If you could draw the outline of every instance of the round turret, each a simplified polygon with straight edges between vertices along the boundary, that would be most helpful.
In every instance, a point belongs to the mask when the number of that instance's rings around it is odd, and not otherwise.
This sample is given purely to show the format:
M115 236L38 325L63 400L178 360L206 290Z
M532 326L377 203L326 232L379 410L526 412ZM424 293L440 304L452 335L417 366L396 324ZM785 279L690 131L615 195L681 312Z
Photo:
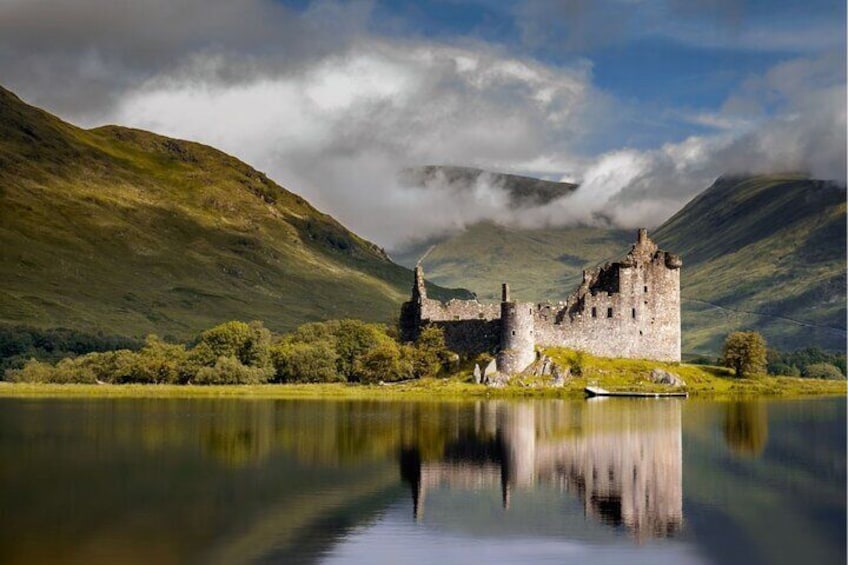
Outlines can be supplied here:
M501 351L498 355L497 359L498 371L507 374L514 374L522 371L535 360L534 318L532 305L528 303L502 302L501 307Z

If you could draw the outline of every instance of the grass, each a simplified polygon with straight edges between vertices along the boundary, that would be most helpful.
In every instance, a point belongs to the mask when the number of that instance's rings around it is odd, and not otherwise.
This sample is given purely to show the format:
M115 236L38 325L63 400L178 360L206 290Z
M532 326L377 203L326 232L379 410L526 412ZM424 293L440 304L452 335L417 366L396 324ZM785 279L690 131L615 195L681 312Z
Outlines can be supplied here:
M581 398L588 384L595 384L609 390L619 390L653 392L673 390L669 387L649 382L652 369L659 368L676 374L682 378L691 397L715 399L728 399L744 397L795 397L817 395L845 395L848 390L848 382L785 377L761 376L745 379L736 379L728 368L649 361L600 358L583 354L581 358L582 374L571 378L562 388L550 388L539 378L516 376L508 387L493 388L473 383L469 370L462 371L448 378L425 379L384 385L367 385L336 383L201 386L195 385L69 385L0 382L0 397L70 397L219 398L225 397L265 399L301 398L310 399L393 400L453 400L497 398ZM545 351L560 367L575 366L578 353L569 350L552 348Z

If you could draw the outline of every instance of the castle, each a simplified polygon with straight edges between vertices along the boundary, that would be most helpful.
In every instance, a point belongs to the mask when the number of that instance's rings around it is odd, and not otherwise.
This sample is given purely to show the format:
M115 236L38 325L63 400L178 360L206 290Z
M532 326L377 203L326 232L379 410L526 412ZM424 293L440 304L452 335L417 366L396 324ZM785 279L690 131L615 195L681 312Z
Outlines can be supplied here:
M452 300L446 303L427 298L422 266L416 266L411 300L402 305L400 320L401 338L414 341L423 326L430 324L443 328L447 347L465 357L472 357L485 352L497 354L497 368L503 374L518 374L536 360L535 347L559 346L587 352L602 357L636 358L679 362L681 353L680 302L680 270L683 262L679 256L663 251L648 237L647 230L640 228L636 242L624 258L583 273L583 281L564 303L535 303L511 301L508 284L503 283L501 304L482 304L475 300Z

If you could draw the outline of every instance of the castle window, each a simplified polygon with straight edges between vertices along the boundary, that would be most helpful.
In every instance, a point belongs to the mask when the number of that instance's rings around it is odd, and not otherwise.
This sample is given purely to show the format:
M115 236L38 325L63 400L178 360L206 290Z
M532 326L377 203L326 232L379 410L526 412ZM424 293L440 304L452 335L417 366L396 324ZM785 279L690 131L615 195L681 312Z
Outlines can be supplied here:
M485 317L483 313L479 313L478 316L479 319L483 319Z
M592 307L591 313L593 319L597 317L597 312L596 307Z
M632 318L635 319L636 317L636 309L634 308L631 309Z
M612 318L613 316L613 308L611 307L610 306L607 310L607 316L608 318Z
M516 335L516 331L514 330L511 332L513 336Z
M642 287L644 288L644 292L647 293L648 291L648 287L646 286Z

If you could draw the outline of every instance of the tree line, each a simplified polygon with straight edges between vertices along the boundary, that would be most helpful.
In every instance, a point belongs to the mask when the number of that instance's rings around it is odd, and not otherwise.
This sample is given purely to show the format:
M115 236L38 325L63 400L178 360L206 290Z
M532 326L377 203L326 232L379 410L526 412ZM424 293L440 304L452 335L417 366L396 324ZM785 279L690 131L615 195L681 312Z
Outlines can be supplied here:
M92 352L102 352L123 349L138 351L145 343L138 339L100 333L89 333L67 328L41 329L23 325L0 325L0 372L13 368L20 368L28 360L32 358L55 362L65 357L81 355Z
M288 334L276 337L260 322L229 321L204 331L191 343L171 343L151 334L140 346L90 352L54 362L32 358L19 366L5 369L5 380L20 382L78 383L223 384L251 384L305 382L352 382L371 383L436 376L455 356L446 348L442 330L432 326L424 328L415 343L399 343L387 326L346 319L304 324Z
M787 353L767 348L765 339L758 332L733 332L727 336L722 349L722 355L719 360L720 364L732 368L737 377L742 377L767 373L773 375L837 380L846 378L846 358L844 354L825 352L815 346Z

